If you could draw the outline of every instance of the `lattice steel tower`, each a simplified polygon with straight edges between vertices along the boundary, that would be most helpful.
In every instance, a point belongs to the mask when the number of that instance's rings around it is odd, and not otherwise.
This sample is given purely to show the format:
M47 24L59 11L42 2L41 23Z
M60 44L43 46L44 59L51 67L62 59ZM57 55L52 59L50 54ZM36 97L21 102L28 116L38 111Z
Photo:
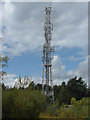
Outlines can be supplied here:
M52 48L51 44L52 36L53 24L51 22L51 7L49 6L50 7L46 7L45 10L45 23L44 27L45 35L45 42L43 46L43 58L42 56L43 60L43 68L42 83L42 88L44 92L47 97L47 100L53 103L54 103L54 96L53 87L52 72L52 57L53 59L52 54L53 51L54 53L54 45Z

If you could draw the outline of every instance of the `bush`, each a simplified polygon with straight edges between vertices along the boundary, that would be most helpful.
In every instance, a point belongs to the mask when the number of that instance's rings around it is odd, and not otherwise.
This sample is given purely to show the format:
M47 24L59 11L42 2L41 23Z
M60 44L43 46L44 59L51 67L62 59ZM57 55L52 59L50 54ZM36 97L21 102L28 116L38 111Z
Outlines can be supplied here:
M37 90L21 89L15 89L11 90L3 90L2 98L3 98L2 106L3 110L2 112L3 114L3 118L31 118L38 117L40 113L40 112L44 111L46 104L46 97L41 93L42 92L38 90L36 91Z
M74 98L71 99L71 103L70 107L66 108L68 107L66 105L62 105L58 111L57 109L57 116L61 118L88 118L88 99L86 98L81 99L83 100L76 101L76 99Z

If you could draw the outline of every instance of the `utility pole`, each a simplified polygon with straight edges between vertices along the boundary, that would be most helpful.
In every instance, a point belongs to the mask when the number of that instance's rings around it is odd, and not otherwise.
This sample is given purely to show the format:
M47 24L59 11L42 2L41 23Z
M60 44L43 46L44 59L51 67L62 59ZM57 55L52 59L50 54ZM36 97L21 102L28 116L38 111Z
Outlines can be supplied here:
M42 82L42 86L43 92L44 92L46 96L48 101L53 103L51 104L54 104L54 95L53 86L52 71L52 61L53 57L52 56L52 52L54 52L54 45L52 48L51 44L52 36L53 24L51 22L51 11L52 13L51 8L50 6L48 7L46 7L45 10L45 19L44 30L45 38L45 42L43 46L43 58L42 56L43 63L43 67Z

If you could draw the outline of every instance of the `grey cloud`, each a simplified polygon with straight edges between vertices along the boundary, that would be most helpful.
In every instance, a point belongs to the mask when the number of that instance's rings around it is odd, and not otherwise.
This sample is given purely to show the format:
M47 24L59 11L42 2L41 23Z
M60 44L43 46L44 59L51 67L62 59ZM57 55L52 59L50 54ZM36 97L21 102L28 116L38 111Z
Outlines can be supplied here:
M3 81L6 86L8 86L13 87L15 83L14 78L15 77L17 76L14 74L6 74L8 75L4 76Z
M53 58L53 63L52 61L53 67L53 72L54 76L53 74L53 79L57 79L61 77L65 69L65 67L62 63L61 58L59 56L55 55Z
M34 51L41 47L44 41L44 29L43 31L44 25L44 11L43 11L46 5L49 5L49 3L28 3L30 2L25 3L21 2L23 3L11 3L7 5L9 8L9 10L5 8L7 10L5 11L3 7L3 26L7 27L6 28L6 32L3 33L4 39L4 43L6 43L10 46L9 49L6 45L6 49L4 49L5 47L4 45L3 50L4 52L8 51L10 54L14 55L18 55L28 51ZM87 19L88 13L87 9L88 5L87 3L53 3L52 6L52 10L54 10L56 11L52 13L52 22L54 23L54 27L53 38L54 38L53 43L56 47L59 46L60 48L65 47L69 47L67 48L74 47L78 47L85 50L84 48L86 48L87 44ZM13 50L16 50L16 54L12 52L13 53L9 52ZM20 49L19 51L19 46L21 46Z
M79 64L77 70L76 69L76 74L80 75L84 77L88 76L88 57L87 59Z

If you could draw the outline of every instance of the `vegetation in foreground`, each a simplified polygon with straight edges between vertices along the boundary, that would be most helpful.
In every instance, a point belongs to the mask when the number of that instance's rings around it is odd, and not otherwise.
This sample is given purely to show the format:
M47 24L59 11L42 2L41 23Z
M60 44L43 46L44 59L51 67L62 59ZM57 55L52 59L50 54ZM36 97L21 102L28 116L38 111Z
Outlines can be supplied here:
M46 100L46 96L42 93L42 85L40 84L35 85L34 82L31 82L27 88L21 87L17 89L18 88L10 88L6 86L3 83L2 88L2 114L3 118L88 118L88 107L90 99L90 91L86 86L86 85L82 79L81 77L77 79L77 77L74 78L70 79L67 84L67 86L65 82L62 83L62 85L55 85L54 88L55 99L55 103L53 106L52 104L47 102Z
M59 107L57 103L55 105L51 106L48 107L45 112L41 113L40 113L39 117L42 118L82 118L80 119L84 118L88 118L89 117L88 114L88 100L90 100L90 98L83 98L82 100L76 101L76 99L74 98L71 99L71 103L68 107L67 105L63 104Z

